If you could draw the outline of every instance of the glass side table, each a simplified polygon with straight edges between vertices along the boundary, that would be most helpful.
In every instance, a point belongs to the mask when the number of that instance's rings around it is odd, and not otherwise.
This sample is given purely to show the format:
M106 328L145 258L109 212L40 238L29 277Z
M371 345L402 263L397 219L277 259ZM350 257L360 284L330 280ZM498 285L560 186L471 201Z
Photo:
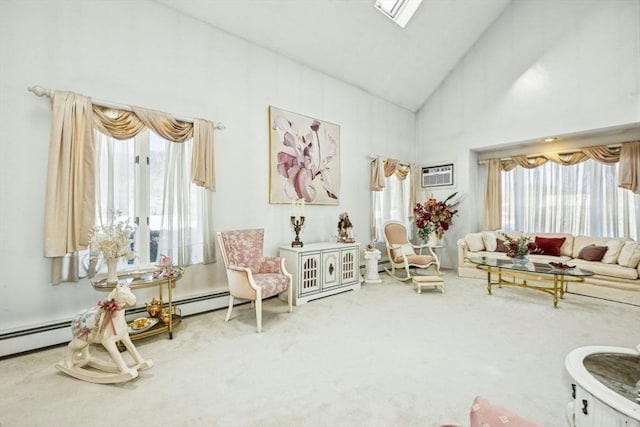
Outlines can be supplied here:
M167 302L166 300L167 312L166 319L162 319L162 311L159 320L148 328L142 329L137 331L132 329L129 336L133 340L140 339L168 332L170 340L173 338L173 331L181 322L181 317L179 309L173 306L173 289L177 281L181 279L184 271L182 268L174 268L174 274L168 276L164 276L161 270L156 268L152 270L138 271L124 271L118 273L118 283L128 283L132 291L137 289L157 286L158 290L159 300L164 303L163 299L164 289L166 285ZM109 292L114 289L115 285L106 283L106 275L97 275L94 279L90 279L93 288L99 291L104 291Z

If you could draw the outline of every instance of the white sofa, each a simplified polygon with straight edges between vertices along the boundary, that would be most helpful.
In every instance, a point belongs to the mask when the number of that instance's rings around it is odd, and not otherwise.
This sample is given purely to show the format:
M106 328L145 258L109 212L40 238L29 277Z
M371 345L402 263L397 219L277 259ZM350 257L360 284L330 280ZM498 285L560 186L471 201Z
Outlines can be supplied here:
M530 262L560 262L585 269L594 272L594 276L586 277L583 283L569 283L568 291L572 293L607 299L636 305L640 306L640 244L630 239L580 236L574 236L570 234L536 233L523 233L534 241L536 236L545 238L556 237L566 237L558 256L542 254L529 254ZM463 277L481 278L486 280L486 273L469 260L485 256L491 258L501 258L508 259L505 253L496 251L498 238L504 240L504 236L499 232L486 232L470 233L458 241L458 276ZM587 245L608 246L601 261L587 261L578 257L582 249ZM509 237L517 237L522 234L508 232Z

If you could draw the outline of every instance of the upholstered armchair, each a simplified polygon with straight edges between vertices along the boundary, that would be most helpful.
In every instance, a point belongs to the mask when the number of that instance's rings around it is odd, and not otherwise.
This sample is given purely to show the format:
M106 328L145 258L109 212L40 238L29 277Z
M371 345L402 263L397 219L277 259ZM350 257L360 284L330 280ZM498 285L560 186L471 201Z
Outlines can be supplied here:
M388 256L391 267L391 271L385 268L388 274L401 281L412 279L410 267L425 269L435 265L436 273L440 274L440 263L438 258L432 247L425 245L415 245L410 242L407 237L407 229L401 222L395 221L387 221L383 227L383 232L385 237ZM404 269L406 273L404 277L396 275L396 269ZM423 255L422 251L424 247L429 251L429 255ZM418 254L414 251L419 248Z
M257 324L257 332L262 332L262 300L281 293L287 291L292 283L292 275L286 270L284 258L263 256L263 229L249 229L220 232L216 233L226 269L230 293L228 310L225 321L229 321L232 311L235 298L251 300L255 305ZM288 295L289 312L293 311L293 293L289 290Z

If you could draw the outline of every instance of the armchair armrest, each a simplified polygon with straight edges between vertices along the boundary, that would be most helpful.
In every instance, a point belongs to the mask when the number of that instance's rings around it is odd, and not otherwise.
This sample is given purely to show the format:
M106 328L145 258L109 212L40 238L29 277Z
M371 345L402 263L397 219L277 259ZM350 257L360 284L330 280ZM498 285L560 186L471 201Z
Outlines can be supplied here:
M236 265L228 265L227 269L228 268L230 270L248 272L246 273L251 273L251 271L249 268Z
M240 298L255 299L256 293L258 290L253 278L253 274L250 268L236 265L227 265L227 276L230 290L232 291L234 295Z

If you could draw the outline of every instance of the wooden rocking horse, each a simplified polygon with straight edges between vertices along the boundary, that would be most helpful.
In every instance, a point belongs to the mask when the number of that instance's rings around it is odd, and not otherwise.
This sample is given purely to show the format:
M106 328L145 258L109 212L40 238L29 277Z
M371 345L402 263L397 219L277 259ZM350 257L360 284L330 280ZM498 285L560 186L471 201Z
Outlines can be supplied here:
M134 305L137 300L128 285L118 284L108 296L107 301L101 301L95 306L81 312L72 320L72 327L73 338L68 347L65 359L55 365L57 369L69 375L82 380L94 383L116 383L130 381L138 376L138 371L150 368L154 363L150 360L144 360L133 344L129 336L128 327L125 317L125 307ZM89 349L92 343L102 344L112 358L115 365L103 362L91 357ZM134 365L127 365L117 347L118 340L124 345L135 361ZM86 369L90 367L95 369Z

